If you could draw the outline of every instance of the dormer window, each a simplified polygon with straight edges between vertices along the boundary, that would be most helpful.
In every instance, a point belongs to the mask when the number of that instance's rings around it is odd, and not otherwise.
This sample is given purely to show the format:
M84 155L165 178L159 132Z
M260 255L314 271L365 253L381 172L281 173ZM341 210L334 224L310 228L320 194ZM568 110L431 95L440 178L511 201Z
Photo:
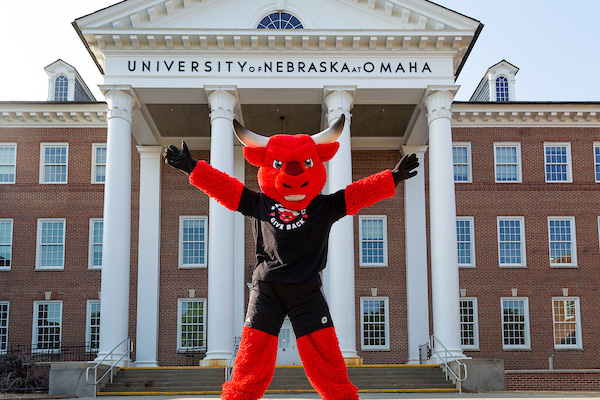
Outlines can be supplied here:
M55 80L54 95L54 101L67 101L68 99L68 78L64 76L60 75L62 76L58 76Z
M496 101L499 102L505 102L509 101L509 93L508 80L505 76L500 76L496 78Z
M275 12L268 15L261 20L258 25L256 29L303 29L302 24L298 18L289 13L285 12Z

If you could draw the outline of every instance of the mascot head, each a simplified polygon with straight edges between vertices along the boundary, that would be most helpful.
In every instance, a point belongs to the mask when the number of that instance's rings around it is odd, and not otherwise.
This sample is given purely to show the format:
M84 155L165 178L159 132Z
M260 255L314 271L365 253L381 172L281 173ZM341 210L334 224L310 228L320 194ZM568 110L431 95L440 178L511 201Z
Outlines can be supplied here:
M321 192L326 182L326 170L323 163L330 160L335 154L340 146L337 140L341 134L343 129L345 119L343 115L327 129L314 135L299 134L295 135L278 134L269 138L255 133L245 128L235 119L233 123L236 135L244 147L244 157L252 164L259 167L258 176L258 182L263 193L282 204L287 209L297 211L305 209L312 200Z

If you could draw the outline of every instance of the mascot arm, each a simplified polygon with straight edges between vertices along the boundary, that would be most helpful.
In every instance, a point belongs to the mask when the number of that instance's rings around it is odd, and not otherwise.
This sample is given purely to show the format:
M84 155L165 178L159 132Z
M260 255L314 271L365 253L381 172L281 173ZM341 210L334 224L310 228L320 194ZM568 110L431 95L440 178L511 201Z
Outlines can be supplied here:
M191 184L197 187L212 198L228 209L233 211L237 211L244 186L239 180L213 167L203 160L199 160L190 175L189 180Z
M370 206L381 200L394 196L396 192L396 185L391 170L386 170L364 178L352 183L346 187L345 193L346 211L347 215L354 215L363 208Z

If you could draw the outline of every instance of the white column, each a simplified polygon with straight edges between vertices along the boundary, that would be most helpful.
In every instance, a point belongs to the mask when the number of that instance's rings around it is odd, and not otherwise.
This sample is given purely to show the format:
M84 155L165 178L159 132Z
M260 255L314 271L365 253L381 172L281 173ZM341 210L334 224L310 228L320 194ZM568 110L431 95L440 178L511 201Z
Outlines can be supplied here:
M427 254L427 239L426 224L424 159L427 146L408 146L403 146L403 153L408 154L416 153L420 164L416 171L418 172L416 176L404 182L405 245L406 259L407 322L408 334L408 363L419 363L419 345L429 343L429 310L428 287Z
M233 348L234 332L234 253L232 247L234 243L234 213L217 203L214 199L210 199L209 207L208 290L207 321L207 353L202 365L226 365L230 359ZM236 97L225 90L216 90L208 96L209 105L211 109L211 145L210 162L212 166L234 177L233 134L232 123L236 101Z
M452 151L451 116L451 106L454 96L451 88L432 88L424 101L428 112L429 140L430 227L433 321L434 335L450 351L457 357L464 357L461 347L460 334L459 291L459 278L457 258L456 219L456 209L454 185ZM435 348L438 352L441 348L436 344Z
M101 273L101 314L100 347L97 360L100 360L122 341L129 337L129 308L130 268L131 198L131 117L135 102L132 96L122 90L110 89L104 94L108 104L108 123L106 177L104 189L103 248L103 265ZM127 350L124 344L115 353L117 359Z
M343 356L346 359L357 359L355 324L355 291L354 234L353 220L351 216L346 216L334 224L331 231L329 242L328 262L329 274L328 286L329 292L328 302ZM325 104L327 108L327 118L330 126L340 115L345 114L346 120L342 134L338 140L340 147L337 153L329 163L329 192L333 193L344 188L352 182L351 137L350 133L351 117L350 111L353 105L353 95L346 90L337 90L325 97ZM348 360L348 364L353 362Z
M138 256L137 312L136 349L136 367L158 367L159 280L160 270L160 209L161 201L160 194L161 180L162 152L163 148L159 146L136 146L140 156L140 188L139 221Z
M245 292L246 288L245 273L245 217L240 213L235 213L234 216L234 281L234 336L241 336L244 322L245 322ZM235 177L243 183L245 182L245 159L243 155L242 145L234 148L234 163Z

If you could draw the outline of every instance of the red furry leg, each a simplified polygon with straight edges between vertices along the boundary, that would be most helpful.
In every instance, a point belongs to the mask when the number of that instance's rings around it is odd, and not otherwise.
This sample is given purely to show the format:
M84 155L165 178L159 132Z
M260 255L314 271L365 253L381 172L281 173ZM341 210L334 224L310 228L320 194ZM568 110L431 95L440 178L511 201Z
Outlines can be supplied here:
M274 373L277 355L278 337L266 333L252 328L244 327L240 344L233 371L232 379L224 383L221 398L224 400L255 400L260 399L272 381Z
M297 345L304 367L307 376L311 384L316 390L323 400L352 400L359 399L358 394L358 388L350 382L344 360L339 347L339 343L333 327L322 329L297 339Z

